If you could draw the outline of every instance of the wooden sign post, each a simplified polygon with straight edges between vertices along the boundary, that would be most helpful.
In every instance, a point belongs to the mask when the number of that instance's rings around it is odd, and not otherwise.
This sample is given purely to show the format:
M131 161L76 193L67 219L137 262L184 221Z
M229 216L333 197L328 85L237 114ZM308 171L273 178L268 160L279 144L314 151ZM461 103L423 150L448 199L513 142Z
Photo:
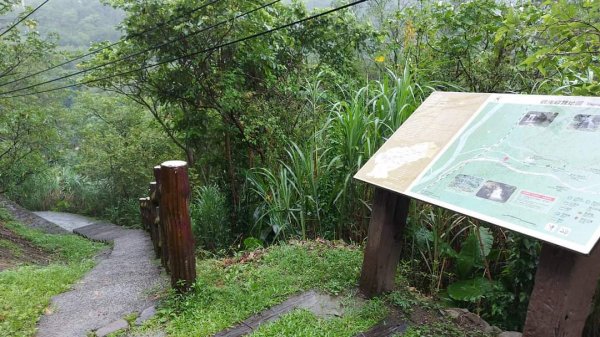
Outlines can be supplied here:
M410 200L414 198L543 240L543 245L524 330L525 337L554 337L581 336L590 311L600 275L600 249L596 244L600 236L600 153L589 151L589 146L600 142L600 98L503 95L437 92L431 95L354 177L376 186L371 219L360 282L361 292L370 297L393 289L395 271L399 261L402 235L406 223Z
M369 297L393 290L395 274L400 257L402 236L406 223L410 199L402 195L379 188L375 189L371 220L368 232L368 239L366 247L359 286L362 292Z
M523 336L561 336L581 336L588 316L589 316L600 275L600 250L598 244L592 251L589 256L566 250L557 246L544 243L542 249L535 279L535 286L530 299Z

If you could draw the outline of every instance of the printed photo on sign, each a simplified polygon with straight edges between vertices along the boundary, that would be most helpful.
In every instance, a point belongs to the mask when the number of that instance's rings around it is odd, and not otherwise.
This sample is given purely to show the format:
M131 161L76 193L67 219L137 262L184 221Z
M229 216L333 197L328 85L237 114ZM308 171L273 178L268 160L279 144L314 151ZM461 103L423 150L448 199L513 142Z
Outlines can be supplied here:
M569 126L569 128L582 131L597 131L600 126L600 115L591 115L577 114Z
M478 177L462 174L458 174L460 175L456 175L450 186L456 190L469 193L474 193L483 181L483 179Z
M476 196L482 198L502 203L505 203L511 196L517 188L513 186L498 182L492 181L487 181L481 188L477 193Z
M518 124L526 126L529 125L534 126L545 127L549 126L559 113L549 112L531 111L524 116Z

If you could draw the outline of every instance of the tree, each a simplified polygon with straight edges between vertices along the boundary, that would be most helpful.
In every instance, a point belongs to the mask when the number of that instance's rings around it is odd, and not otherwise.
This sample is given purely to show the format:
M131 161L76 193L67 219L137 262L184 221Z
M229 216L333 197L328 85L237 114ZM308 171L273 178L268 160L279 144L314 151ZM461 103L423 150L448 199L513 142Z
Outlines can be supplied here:
M26 179L47 167L47 163L55 160L58 153L60 141L60 131L54 127L60 119L60 104L42 97L38 102L33 103L28 99L8 99L4 98L0 100L0 192L5 192L23 183ZM33 30L36 23L27 19L23 24L29 29L24 33L17 27L9 32L0 39L0 83L4 84L16 78L22 74L45 66L48 59L52 59L54 55L54 46L51 42L41 39L38 33ZM2 1L0 9L0 14L4 14L12 9L12 1ZM27 81L22 81L3 86L2 91L24 85Z
M545 1L543 5L545 9L545 13L541 18L539 26L533 27L529 30L530 35L536 40L541 42L538 47L522 64L536 68L549 80L549 86L555 88L560 92L571 94L596 96L600 94L600 84L597 79L600 72L600 2L591 0L561 1Z
M245 0L232 2L219 2L192 14L184 22L171 24L131 39L127 42L106 51L84 66L94 66L170 41L175 42L95 72L88 77L97 79L126 72L129 74L95 82L97 86L125 95L150 111L170 139L185 153L187 161L196 169L200 182L227 181L233 205L237 206L239 199L239 173L245 168L276 161L287 139L292 139L306 126L307 120L302 113L305 102L301 96L303 79L323 70L330 76L355 74L354 62L358 51L365 47L365 40L373 33L369 26L358 22L353 13L345 11L240 43L204 52L202 50L261 32L307 16L307 10L296 1L292 5L276 4L223 24L218 23L259 7L263 1ZM161 1L111 0L113 5L126 11L127 15L123 26L129 36L191 11L198 2L186 0ZM141 67L158 62L166 62L160 66L138 71ZM201 33L195 33L213 25L218 25Z

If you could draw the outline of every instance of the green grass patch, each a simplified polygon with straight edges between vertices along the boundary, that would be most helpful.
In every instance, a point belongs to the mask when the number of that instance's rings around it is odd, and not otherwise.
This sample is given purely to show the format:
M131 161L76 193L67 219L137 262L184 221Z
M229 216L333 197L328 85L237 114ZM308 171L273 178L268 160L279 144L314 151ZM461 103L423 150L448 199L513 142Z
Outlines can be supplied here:
M265 250L244 254L232 259L206 259L197 261L197 281L190 293L186 295L168 294L161 304L157 316L144 325L133 329L135 334L163 330L170 336L209 336L233 326L250 317L283 302L291 296L312 289L341 297L344 313L341 317L321 318L304 309L298 309L283 315L279 319L263 325L249 336L254 337L284 336L289 337L319 336L350 337L368 330L389 315L393 319L400 319L412 326L405 335L411 337L482 337L487 335L469 326L464 327L440 315L441 304L410 289L402 269L396 277L397 290L379 298L367 301L358 299L355 292L362 263L362 249L358 247L311 242L295 243L273 246Z
M438 322L427 325L409 327L407 331L401 337L438 337L442 336L447 337L492 337L491 335L487 334L475 329L468 330L462 329L453 324L445 322Z
M35 229L29 228L15 222L8 222L6 227L23 238L31 242L35 245L49 252L51 257L61 262L68 263L78 263L84 260L89 259L99 252L108 245L101 243L93 242L78 236L70 234L47 234Z
M0 207L0 221L12 221L13 219L13 217L7 209Z
M14 222L5 225L12 231L48 252L54 262L47 266L26 266L0 272L0 336L31 336L35 334L36 323L53 296L66 291L79 279L94 266L93 257L107 245L89 241L73 235L58 235L48 234L28 228Z
M303 337L326 336L336 337L341 336L353 336L362 331L368 330L372 326L379 322L385 315L387 311L384 302L377 300L373 300L368 302L362 306L348 312L342 317L338 317L327 319L319 318L309 311L305 310L296 310L283 316L278 320L270 324L261 326L257 331L250 335L252 337L265 337L286 336Z
M15 243L9 240L4 239L0 239L0 248L6 249L7 250L15 257L19 257L23 256L23 251L21 247Z
M163 324L169 336L210 336L270 307L285 301L291 295L311 289L315 289L335 295L356 287L362 260L362 252L358 248L308 243L274 246L265 251L260 257L245 263L227 263L214 259L199 261L197 266L198 278L192 293L186 296L170 295L165 304L159 311L155 324ZM278 324L299 324L306 321L316 324L319 331L329 331L324 335L338 336L351 335L353 331L372 324L386 315L385 306L377 302L368 302L364 309L357 309L338 319L324 320L318 319L303 311L294 312L265 329L262 333L268 336L279 329ZM342 326L352 321L350 328Z

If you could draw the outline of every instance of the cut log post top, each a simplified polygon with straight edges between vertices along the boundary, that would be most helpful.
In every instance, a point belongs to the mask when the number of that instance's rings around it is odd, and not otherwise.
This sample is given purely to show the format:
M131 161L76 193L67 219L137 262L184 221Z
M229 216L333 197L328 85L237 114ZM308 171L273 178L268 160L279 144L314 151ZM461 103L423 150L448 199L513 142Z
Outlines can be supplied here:
M172 168L176 168L187 167L187 162L178 160L174 160L172 161L167 161L161 164L160 167Z
M159 181L163 183L168 183L170 188L170 192L174 192L178 194L171 197L182 197L186 199L190 197L191 191L188 175L188 167L187 162L175 160L177 161L169 161L162 163L159 170L161 177ZM165 188L159 184L158 189L158 193L165 193Z

